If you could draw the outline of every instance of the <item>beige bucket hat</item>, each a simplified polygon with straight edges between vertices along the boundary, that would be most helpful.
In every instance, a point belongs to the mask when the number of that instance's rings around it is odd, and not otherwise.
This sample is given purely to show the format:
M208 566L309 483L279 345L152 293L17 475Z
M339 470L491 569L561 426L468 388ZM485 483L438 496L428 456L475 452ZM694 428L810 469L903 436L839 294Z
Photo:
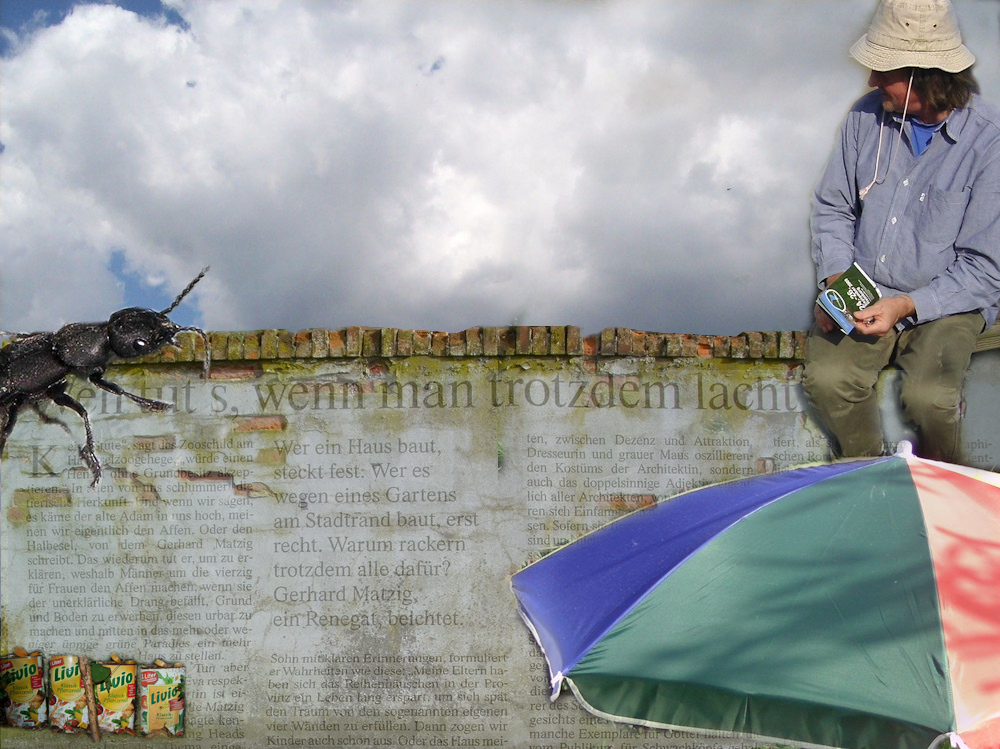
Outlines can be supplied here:
M853 45L850 51L851 56L870 69L883 72L907 67L937 68L953 74L972 66L976 58L963 43L956 16L950 0L881 0L866 35Z

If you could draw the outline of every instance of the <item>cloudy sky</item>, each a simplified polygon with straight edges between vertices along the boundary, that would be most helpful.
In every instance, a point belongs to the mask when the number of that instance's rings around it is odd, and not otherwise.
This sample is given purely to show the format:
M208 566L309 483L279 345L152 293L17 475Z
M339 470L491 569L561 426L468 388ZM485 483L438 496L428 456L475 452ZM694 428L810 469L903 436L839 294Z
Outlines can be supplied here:
M66 322L104 319L121 306L164 307L205 264L213 269L174 318L216 330L364 325L458 331L475 325L578 325L588 334L613 325L666 332L727 334L804 328L809 322L814 280L808 249L808 199L846 109L865 89L867 74L846 52L867 28L876 0L163 0L129 0L100 4L54 0L0 0L0 97L0 330L53 330ZM976 71L987 98L1000 103L1000 0L955 0L966 41L979 58Z

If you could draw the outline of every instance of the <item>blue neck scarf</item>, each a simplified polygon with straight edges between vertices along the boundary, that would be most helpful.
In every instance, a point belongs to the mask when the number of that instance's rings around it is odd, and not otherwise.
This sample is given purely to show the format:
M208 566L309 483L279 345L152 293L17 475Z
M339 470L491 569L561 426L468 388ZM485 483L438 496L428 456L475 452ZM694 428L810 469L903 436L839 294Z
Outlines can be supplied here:
M935 132L939 131L944 123L928 124L919 121L915 119L911 119L912 146L915 155L919 157L927 148Z

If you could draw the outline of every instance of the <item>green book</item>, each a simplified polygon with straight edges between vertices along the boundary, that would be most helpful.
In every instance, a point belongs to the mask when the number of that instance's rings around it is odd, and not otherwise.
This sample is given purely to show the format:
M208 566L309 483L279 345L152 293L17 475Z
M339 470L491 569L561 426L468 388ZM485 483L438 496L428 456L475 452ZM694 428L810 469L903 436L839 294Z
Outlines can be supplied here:
M850 315L867 307L882 297L881 293L875 283L861 267L854 263L842 276L819 294L817 302L845 333L849 334L855 327Z

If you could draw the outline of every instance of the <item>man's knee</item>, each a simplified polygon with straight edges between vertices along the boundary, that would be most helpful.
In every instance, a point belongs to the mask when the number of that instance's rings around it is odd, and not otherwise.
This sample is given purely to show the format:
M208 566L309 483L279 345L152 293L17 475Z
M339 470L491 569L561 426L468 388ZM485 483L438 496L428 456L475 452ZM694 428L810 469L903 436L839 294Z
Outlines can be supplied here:
M870 380L863 377L856 373L836 367L813 365L808 364L803 368L802 385L807 398L814 403L835 400L855 403L864 401L873 395L873 386Z
M915 423L921 423L927 420L956 419L958 415L961 397L961 388L931 380L906 377L902 383L900 393L900 403L908 420Z

